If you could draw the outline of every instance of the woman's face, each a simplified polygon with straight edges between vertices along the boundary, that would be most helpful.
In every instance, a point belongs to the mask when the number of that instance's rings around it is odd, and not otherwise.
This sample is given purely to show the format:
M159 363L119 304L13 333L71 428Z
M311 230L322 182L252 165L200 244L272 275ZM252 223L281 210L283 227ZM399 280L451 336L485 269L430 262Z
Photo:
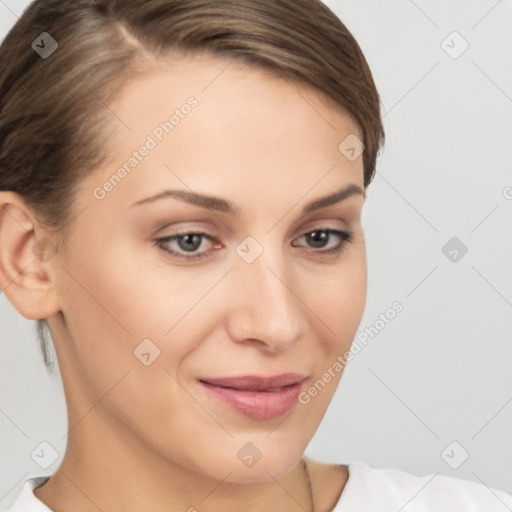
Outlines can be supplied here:
M362 317L366 294L366 260L361 218L363 202L363 157L347 158L337 146L348 136L361 138L360 131L347 115L323 103L317 93L253 68L210 57L178 59L129 83L109 106L112 112L112 131L106 134L110 148L109 161L82 181L76 198L74 228L68 251L50 260L61 314L52 315L49 322L56 335L56 346L69 408L69 445L79 439L96 440L103 453L115 444L126 457L150 457L216 478L234 481L263 481L286 474L300 460L332 397L342 373L338 359L349 348ZM303 383L281 391L229 391L200 381L243 376L277 376L292 373ZM347 191L327 205L316 201L340 191ZM239 381L238 386L255 389L258 383ZM316 391L307 392L318 381Z

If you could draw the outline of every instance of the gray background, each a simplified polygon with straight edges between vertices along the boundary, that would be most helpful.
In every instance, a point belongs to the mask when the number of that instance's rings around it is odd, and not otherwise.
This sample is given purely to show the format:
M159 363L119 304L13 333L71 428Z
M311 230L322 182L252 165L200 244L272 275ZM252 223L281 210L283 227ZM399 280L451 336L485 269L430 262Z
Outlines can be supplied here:
M383 101L387 143L363 214L368 246L369 282L367 307L359 332L376 325L378 332L351 361L323 422L305 454L313 458L341 464L357 459L375 467L392 467L420 475L439 473L479 482L512 493L512 264L512 67L510 62L512 1L327 0L355 36L367 58ZM60 379L48 376L36 345L35 322L24 320L0 293L1 376L0 417L1 438L0 505L7 508L16 497L25 478L55 471L65 450L66 417L64 397ZM61 457L45 472L29 456L42 440L52 443ZM0 1L1 38L29 2L9 0ZM376 322L398 300L404 309L382 329ZM453 237L458 237L457 260L441 248ZM455 59L464 42L451 32L456 31L470 44L467 50ZM456 469L451 468L459 464L466 452L470 457ZM461 258L460 243L469 250Z

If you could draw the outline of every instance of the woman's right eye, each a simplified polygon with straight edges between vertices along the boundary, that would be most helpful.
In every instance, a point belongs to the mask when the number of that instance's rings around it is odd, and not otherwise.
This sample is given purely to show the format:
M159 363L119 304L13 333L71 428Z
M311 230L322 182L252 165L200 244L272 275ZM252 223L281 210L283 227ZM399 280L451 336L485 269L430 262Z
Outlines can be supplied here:
M202 245L203 240L206 239L212 242L214 238L206 233L200 232L185 232L187 233L177 234L161 238L155 239L155 243L163 250L178 258L188 259L186 260L199 259L208 256L212 251L196 252ZM170 244L174 244L174 249L171 249L172 245Z

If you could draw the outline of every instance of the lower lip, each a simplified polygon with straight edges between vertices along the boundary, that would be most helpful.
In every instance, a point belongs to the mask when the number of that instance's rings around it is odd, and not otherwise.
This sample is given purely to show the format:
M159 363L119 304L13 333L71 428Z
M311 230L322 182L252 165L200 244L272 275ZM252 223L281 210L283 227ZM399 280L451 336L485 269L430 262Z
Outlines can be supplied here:
M304 381L285 387L280 391L244 391L231 388L226 388L207 383L201 381L200 383L211 394L224 403L247 416L256 419L271 419L279 416L291 410L297 402Z

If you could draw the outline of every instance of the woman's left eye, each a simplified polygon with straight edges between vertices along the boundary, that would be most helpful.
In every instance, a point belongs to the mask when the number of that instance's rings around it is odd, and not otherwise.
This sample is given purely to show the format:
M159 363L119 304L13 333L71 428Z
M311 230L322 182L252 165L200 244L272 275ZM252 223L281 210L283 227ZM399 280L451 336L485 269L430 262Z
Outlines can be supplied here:
M158 247L175 257L188 260L203 258L209 256L212 250L197 252L202 245L203 239L212 242L216 239L205 233L201 232L184 232L186 233L172 235L154 240ZM296 240L306 239L313 249L324 249L312 251L322 256L332 256L340 252L346 245L352 241L353 235L347 231L324 228L320 228L309 231L301 236ZM339 240L335 246L326 249L333 236Z
M322 256L332 256L340 253L345 246L353 240L353 235L351 232L326 228L318 228L306 233L299 238L306 238L311 243L310 247L316 248L320 247L324 250L314 252ZM334 235L339 241L332 247L326 248Z

